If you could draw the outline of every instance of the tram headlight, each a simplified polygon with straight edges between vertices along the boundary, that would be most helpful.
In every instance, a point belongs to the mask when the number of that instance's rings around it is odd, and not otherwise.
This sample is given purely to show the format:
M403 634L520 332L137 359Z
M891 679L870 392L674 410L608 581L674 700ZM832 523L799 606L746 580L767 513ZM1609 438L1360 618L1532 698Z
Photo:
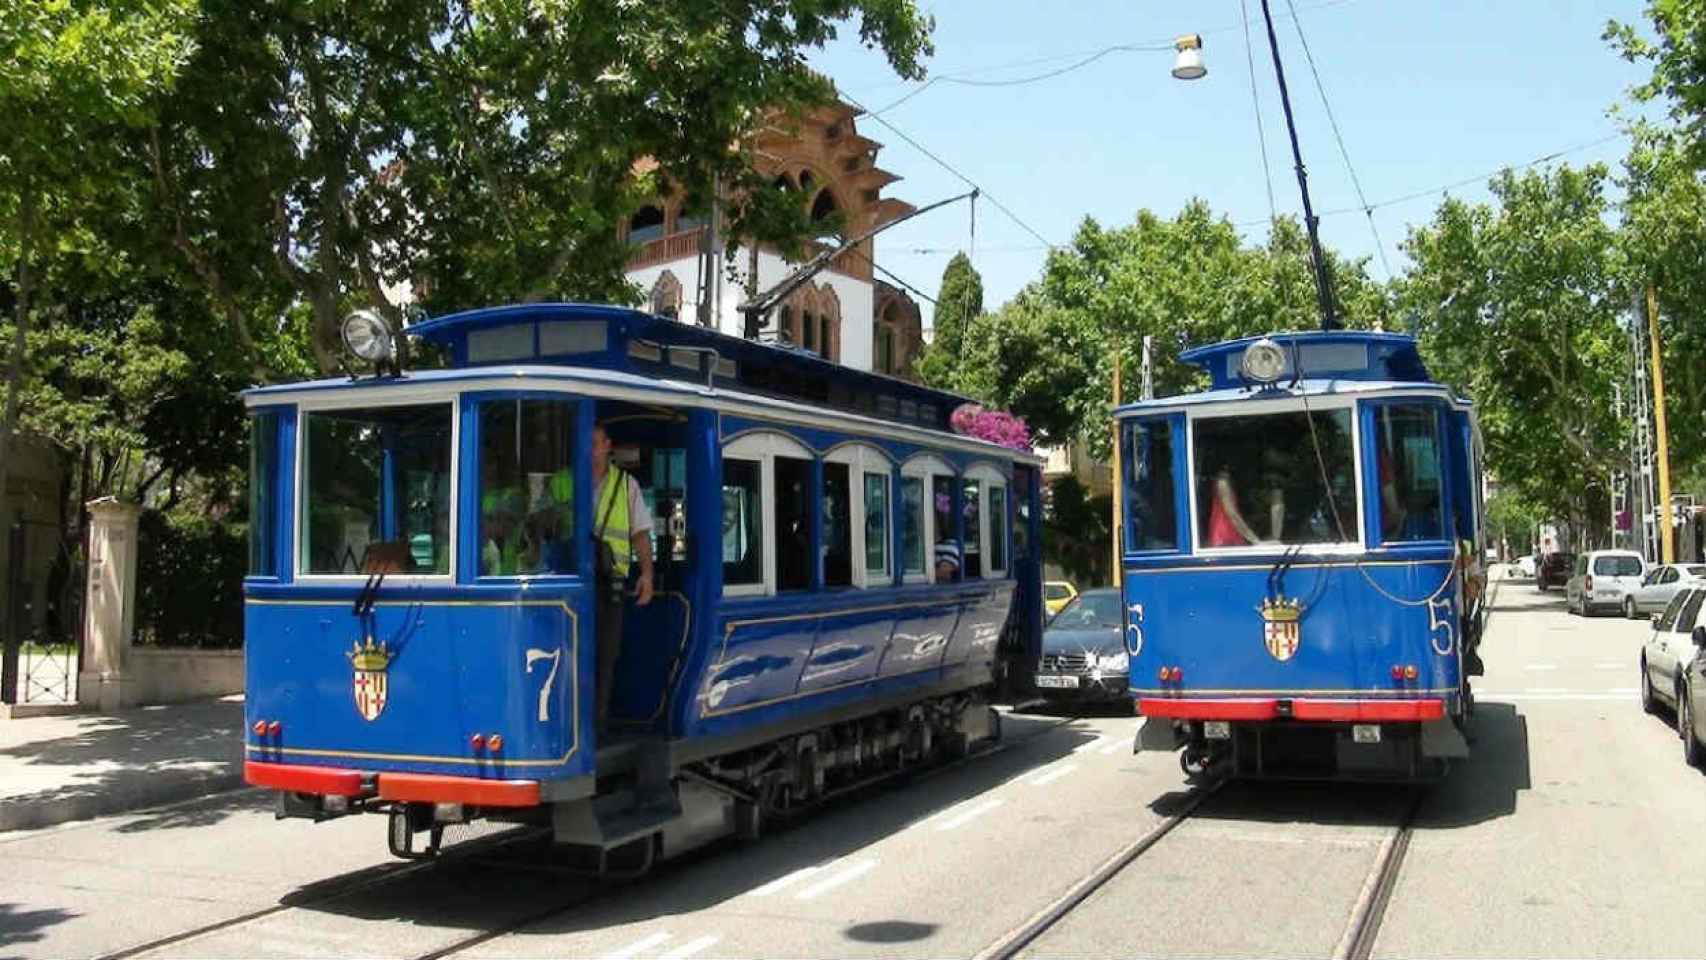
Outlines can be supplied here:
M1105 673L1114 673L1123 674L1127 672L1129 667L1129 658L1126 651L1122 650L1116 653L1103 653L1098 657L1097 666Z
M351 353L363 360L374 363L381 363L394 358L395 342L390 328L383 318L371 310L362 309L352 312L342 322L341 333L344 344Z
M1285 373L1287 358L1285 350L1271 339L1264 338L1246 348L1241 361L1241 372L1246 379L1258 382L1267 383L1277 380Z

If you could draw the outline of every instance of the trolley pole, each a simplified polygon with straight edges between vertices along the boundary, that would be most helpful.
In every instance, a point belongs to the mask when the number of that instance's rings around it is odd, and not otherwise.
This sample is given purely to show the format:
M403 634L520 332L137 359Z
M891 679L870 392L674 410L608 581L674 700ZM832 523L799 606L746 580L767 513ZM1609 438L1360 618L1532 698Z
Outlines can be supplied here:
M1111 583L1115 588L1123 588L1123 578L1121 541L1123 529L1122 518L1122 462L1118 420L1115 419L1112 428L1112 476L1111 480L1112 520L1111 538L1112 552ZM1113 405L1116 409L1122 404L1121 389L1121 365L1117 348L1113 351L1112 392Z
M1318 239L1318 219L1313 210L1307 184L1306 168L1302 159L1287 86L1268 0L1261 1L1271 52L1294 160L1294 167L1301 195L1312 259L1312 268L1321 316L1321 330L1328 331L1341 327L1336 318L1329 267Z
M1659 529L1662 563L1669 564L1675 562L1674 537L1671 520L1671 493L1668 463L1668 439L1662 371L1661 343L1658 322L1658 313L1655 288L1649 284L1646 289L1647 312L1651 345L1651 359L1654 393L1654 412L1656 435L1659 494L1655 512Z

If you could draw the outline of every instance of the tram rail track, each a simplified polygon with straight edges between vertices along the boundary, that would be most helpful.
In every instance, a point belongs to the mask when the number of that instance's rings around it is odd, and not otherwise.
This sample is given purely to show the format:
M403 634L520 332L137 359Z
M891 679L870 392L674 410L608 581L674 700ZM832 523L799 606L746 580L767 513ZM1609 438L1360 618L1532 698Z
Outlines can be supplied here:
M277 903L97 956L96 960L131 960L164 951L174 946L257 923L293 910L308 910L457 864L489 865L504 847L536 839L543 831L539 828L518 828L487 837L481 837L449 847L438 857L417 861L380 863L325 882L325 888L306 898ZM441 960L526 928L595 904L618 891L629 889L635 881L611 880L589 894L584 892L460 938L423 953L412 955L412 960ZM912 774L911 783L926 781L1046 735L1078 719L1070 716L1054 720L1037 730L1015 739L1005 738L989 746ZM585 879L585 875L559 870L559 874Z
M1041 910L975 955L975 960L1014 960L1045 936L1088 899L1111 882L1183 824L1228 783L1223 778L1193 788L1185 795L1176 811L1113 854ZM1397 826L1383 839L1351 911L1346 928L1332 954L1333 960L1368 960L1372 953L1407 853L1416 817L1425 794L1418 788Z

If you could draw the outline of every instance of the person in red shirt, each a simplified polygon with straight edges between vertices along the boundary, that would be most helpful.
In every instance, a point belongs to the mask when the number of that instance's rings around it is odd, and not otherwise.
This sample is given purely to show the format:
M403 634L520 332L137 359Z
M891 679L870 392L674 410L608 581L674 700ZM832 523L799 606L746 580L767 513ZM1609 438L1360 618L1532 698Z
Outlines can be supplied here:
M1211 500L1206 545L1212 547L1242 546L1256 543L1260 538L1241 514L1232 482L1229 467L1223 463L1216 472L1211 493Z

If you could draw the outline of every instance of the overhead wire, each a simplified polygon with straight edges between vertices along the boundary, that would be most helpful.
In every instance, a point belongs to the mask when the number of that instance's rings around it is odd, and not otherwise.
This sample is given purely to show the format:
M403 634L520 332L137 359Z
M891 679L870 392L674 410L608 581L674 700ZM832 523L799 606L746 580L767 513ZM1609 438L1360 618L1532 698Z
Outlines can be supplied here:
M1270 221L1277 220L1277 209L1265 135L1265 130L1259 98L1254 64L1253 49L1249 31L1248 0L1240 0L1240 5L1253 109L1264 176L1264 181L1270 214Z
M849 96L842 94L841 98L850 105L876 121L948 172L975 190L1006 216L1044 245L1052 249L1054 245L1037 230L1021 218L986 189L923 145L882 116L871 114L867 108Z
M1383 271L1388 279L1393 276L1389 261L1374 218L1373 208L1368 204L1366 196L1348 152L1341 130L1331 106L1325 87L1303 30L1300 18L1292 0L1287 0L1287 5L1294 26L1340 153L1369 226Z

